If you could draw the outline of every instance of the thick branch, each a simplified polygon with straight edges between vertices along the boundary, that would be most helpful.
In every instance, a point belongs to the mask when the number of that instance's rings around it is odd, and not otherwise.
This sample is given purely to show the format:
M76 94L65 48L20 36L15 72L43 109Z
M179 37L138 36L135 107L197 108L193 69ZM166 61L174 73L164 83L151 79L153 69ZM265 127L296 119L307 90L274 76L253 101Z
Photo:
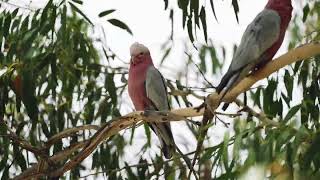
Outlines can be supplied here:
M79 131L88 130L99 130L100 127L96 125L84 125L82 126L75 127L73 128L67 129L57 134L56 134L49 139L46 144L46 147L50 147L52 145L56 142L62 139L63 138L71 136L75 134Z
M226 94L222 101L227 102L231 102L240 94L250 89L250 87L256 83L258 81L267 77L273 73L286 66L295 62L302 61L320 54L320 44L319 42L317 43L312 43L306 44L302 46L292 50L285 54L268 63L262 68L257 71L241 81L238 85L234 87L231 91ZM219 96L214 93L213 95L212 93L210 99L213 101L217 101L217 97Z

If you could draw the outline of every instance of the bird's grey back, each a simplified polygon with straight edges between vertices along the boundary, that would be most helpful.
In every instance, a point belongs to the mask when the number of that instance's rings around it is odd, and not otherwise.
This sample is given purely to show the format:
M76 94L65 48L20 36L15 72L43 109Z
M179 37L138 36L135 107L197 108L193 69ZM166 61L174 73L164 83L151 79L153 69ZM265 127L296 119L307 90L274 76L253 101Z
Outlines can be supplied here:
M275 10L265 9L257 15L253 22L249 24L242 37L241 42L238 49L237 49L230 66L230 70L235 71L249 64L257 64L261 55L276 42L280 34L280 26L281 20L279 16Z

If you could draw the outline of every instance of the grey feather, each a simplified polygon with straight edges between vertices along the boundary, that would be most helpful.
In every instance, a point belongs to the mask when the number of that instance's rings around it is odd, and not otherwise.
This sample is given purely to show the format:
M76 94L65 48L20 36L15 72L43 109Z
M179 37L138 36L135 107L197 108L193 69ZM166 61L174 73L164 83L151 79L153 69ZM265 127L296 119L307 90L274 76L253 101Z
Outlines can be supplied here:
M167 96L167 92L165 82L161 74L154 66L150 66L147 71L145 84L147 97L153 103L153 107L150 107L150 109L155 110L168 110L170 109ZM163 154L164 154L166 158L171 158L173 153L175 150L175 146L170 124L171 123L149 123L153 130L157 135L160 141L162 148Z
M280 17L276 11L268 9L265 9L257 15L253 22L249 24L245 31L243 35L239 46L236 51L228 70L226 74L225 74L217 88L217 92L220 93L225 87L225 93L237 84L241 80L248 75L250 71L254 69L256 65L265 60L263 53L268 49L278 40L280 33L280 25L281 21Z

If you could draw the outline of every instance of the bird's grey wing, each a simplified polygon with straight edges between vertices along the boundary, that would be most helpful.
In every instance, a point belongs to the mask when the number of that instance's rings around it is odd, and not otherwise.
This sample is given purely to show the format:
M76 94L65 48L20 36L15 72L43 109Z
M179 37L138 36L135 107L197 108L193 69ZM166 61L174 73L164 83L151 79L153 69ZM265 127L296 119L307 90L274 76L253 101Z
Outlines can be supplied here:
M156 107L157 110L169 110L169 106L168 102L166 86L165 82L161 74L155 67L152 66L148 68L146 76L146 85L145 83L146 88L146 92L147 96L152 102Z
M152 66L148 68L146 76L146 83L145 81L146 93L148 98L152 103L154 107L150 109L160 110L158 111L165 110L169 110L169 106L168 102L167 93L165 82L161 74L155 67ZM163 152L166 158L171 158L175 150L175 145L173 137L171 130L171 127L169 122L165 122L167 123L148 123L157 135L161 143L162 149Z
M222 97L227 93L227 91L235 85L242 79L261 61L266 61L262 57L265 51L271 47L278 39L280 34L280 29L281 19L277 12L269 9L265 9L257 15L253 22L249 24L242 37L240 44L237 49L234 55L230 66L227 72L223 77L216 90L219 94L224 88L225 91ZM227 105L223 107L226 109Z
M278 39L280 34L280 27L281 21L280 17L276 11L268 9L266 9L261 12L256 17L251 24L249 24L242 37L241 42L233 58L230 68L231 71L236 71L245 66L249 64L255 64L259 63L260 58L266 50L270 48Z

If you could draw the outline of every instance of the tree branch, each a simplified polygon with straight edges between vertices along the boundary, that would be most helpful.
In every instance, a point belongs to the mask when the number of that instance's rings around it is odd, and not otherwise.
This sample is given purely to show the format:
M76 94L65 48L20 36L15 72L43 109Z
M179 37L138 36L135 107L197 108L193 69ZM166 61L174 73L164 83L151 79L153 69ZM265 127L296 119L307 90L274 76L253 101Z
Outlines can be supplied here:
M56 142L63 138L71 136L75 134L79 131L86 130L99 130L100 127L96 125L85 125L76 127L68 129L67 129L57 134L56 134L49 139L46 143L46 147L50 147L52 145Z
M40 177L45 176L48 174L49 174L50 168L47 162L41 160L40 162L34 165L23 172L19 175L14 178L14 180L19 180L32 179ZM82 148L87 145L88 141L88 140L85 141L73 144L69 147L60 152L59 152L55 155L49 158L48 160L52 162L57 162L64 161L70 157L74 152L81 148Z
M250 114L262 121L264 123L268 125L277 126L281 125L279 123L268 118L264 113L264 112L257 113L259 112L257 112L253 109L247 106L244 107L245 106L244 105L244 103L237 99L236 98L235 102L238 106L242 106L244 109L244 111L246 111Z
M202 116L204 113L204 107L194 107L192 108L186 108L173 110L170 112L155 112L149 111L143 112L139 111L130 113L122 117L116 118L103 125L91 138L75 148L73 148L69 151L64 151L49 158L51 161L58 162L64 160L79 148L83 148L81 151L61 167L55 170L49 170L48 166L40 166L41 163L39 163L20 174L18 177L25 177L32 178L25 175L28 173L39 176L50 175L48 176L57 177L72 169L79 164L93 152L97 147L100 144L108 138L124 129L132 126L140 122L163 122L184 120L188 117ZM246 91L254 84L258 81L268 76L286 65L312 57L320 54L320 43L310 43L295 49L270 62L258 71L249 76L243 80L224 96L222 101L227 102L231 102L240 94ZM212 93L207 97L206 106L213 114L220 103L221 95L214 93ZM64 136L70 133L62 133L63 135L60 134L59 137L66 137ZM74 132L80 130L75 127ZM63 157L60 156L62 153ZM41 168L34 168L39 167Z
M310 58L320 54L320 43L318 42L316 43L311 43L303 45L297 48L292 50L285 54L268 63L262 68L257 71L241 81L232 90L228 92L222 100L224 102L229 102L229 103L234 101L238 95L250 89L250 87L260 80L265 78L287 65L300 61L310 59ZM219 101L216 100L222 98L215 93L214 93L210 95L210 100L212 104L218 106ZM222 94L224 93L219 93ZM215 109L217 108L212 108Z

